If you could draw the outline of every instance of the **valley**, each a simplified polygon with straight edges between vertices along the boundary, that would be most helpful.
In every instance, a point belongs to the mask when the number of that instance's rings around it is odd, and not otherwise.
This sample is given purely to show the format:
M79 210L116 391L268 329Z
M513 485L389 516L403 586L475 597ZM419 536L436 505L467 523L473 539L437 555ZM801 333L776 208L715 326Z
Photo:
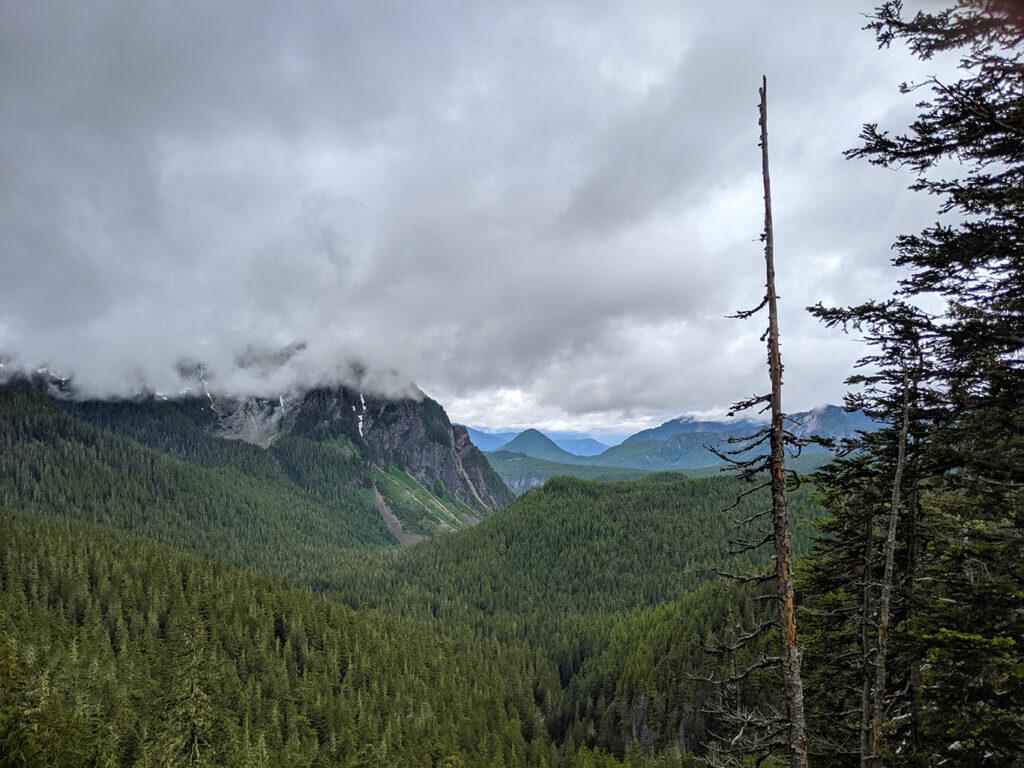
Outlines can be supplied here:
M202 400L62 401L45 394L38 384L0 387L3 531L0 564L8 707L34 715L0 723L2 738L18 740L29 764L129 764L184 760L192 749L219 765L359 765L583 765L658 758L652 765L685 765L714 724L699 709L709 690L687 678L708 665L697 638L721 625L725 603L757 614L750 591L715 578L730 559L723 551L733 513L723 512L743 488L730 478L689 479L669 472L604 483L561 477L495 510L480 499L513 498L468 445L460 445L462 472L451 474L459 432L432 402L386 402L368 397L362 434L349 404L360 397L345 390L317 391L300 398L267 446L218 435L218 416ZM816 509L805 492L793 501L799 519L810 520ZM661 672L634 677L656 655ZM389 529L381 504L402 529Z
M106 0L101 3L0 2L0 768L1024 768L1024 5L1010 0L889 0L861 7L838 3L274 3Z
M719 734L734 726L724 695L755 709L772 707L779 683L759 661L771 654L771 637L745 628L771 626L765 583L771 576L769 553L737 539L736 521L760 519L769 503L767 488L751 488L715 466L662 470L600 464L622 456L674 456L678 465L695 445L737 434L718 423L669 422L591 457L573 456L534 429L506 445L580 463L568 464L504 450L482 453L430 398L392 400L340 386L260 401L219 398L72 400L38 377L0 385L0 704L0 747L20 765L427 766L508 766L564 768L678 768L714 764ZM850 597L841 580L853 571L827 548L839 524L820 504L836 505L836 473L857 472L869 455L855 452L826 467L819 451L789 461L805 478L789 495L790 539L808 609L800 608L808 657L807 692L815 713L830 711L837 630L821 619ZM873 445L890 433L865 428L863 417L830 409L800 415L803 433ZM720 651L747 636L731 655Z
M597 480L630 479L652 471L679 471L689 476L706 476L720 471L727 465L710 450L730 450L729 441L751 434L764 425L749 421L697 421L684 416L629 436L621 443L590 454L597 441L585 442L587 454L573 454L535 428L518 433L505 432L494 435L473 430L485 444L493 447L484 449L489 461L511 490L517 493L542 485L549 478L560 475ZM824 445L813 440L830 440L837 444L846 439L856 438L859 432L873 432L878 426L861 412L848 412L833 404L815 410L793 414L791 432L806 442L800 455L791 458L791 465L802 472L810 472L828 461L832 454Z

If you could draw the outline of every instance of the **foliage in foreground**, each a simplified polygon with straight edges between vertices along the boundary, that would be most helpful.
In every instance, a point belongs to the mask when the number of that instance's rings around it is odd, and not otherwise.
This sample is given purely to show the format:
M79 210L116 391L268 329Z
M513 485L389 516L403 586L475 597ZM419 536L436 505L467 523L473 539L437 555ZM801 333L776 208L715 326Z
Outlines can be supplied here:
M892 299L845 308L812 308L826 322L860 331L870 344L864 374L853 378L849 406L863 408L888 426L847 446L855 451L823 470L819 478L830 519L811 560L806 584L808 624L818 663L811 670L817 728L815 748L821 765L934 766L1019 765L1024 748L1024 380L1024 12L1019 3L961 0L948 9L905 16L900 2L887 2L877 10L870 25L882 46L901 40L923 60L950 50L960 56L960 79L952 83L929 79L918 117L905 133L894 135L868 124L861 147L850 153L884 167L908 167L918 175L912 188L937 195L946 221L897 240L894 263L905 270L900 289ZM917 308L923 296L943 298L945 307L934 316ZM950 178L943 175L951 159L963 170Z

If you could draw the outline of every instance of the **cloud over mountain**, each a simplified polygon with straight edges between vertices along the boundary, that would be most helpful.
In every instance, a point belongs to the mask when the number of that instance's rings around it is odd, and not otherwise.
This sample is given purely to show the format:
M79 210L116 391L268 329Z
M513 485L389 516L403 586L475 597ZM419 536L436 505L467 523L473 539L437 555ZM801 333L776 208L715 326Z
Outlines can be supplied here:
M182 361L201 361L212 384L239 393L350 378L357 362L369 387L394 392L415 380L472 424L506 406L525 423L650 421L685 408L714 409L763 385L759 328L722 319L739 306L755 304L763 280L758 239L761 217L755 102L761 72L769 75L784 353L793 398L803 407L837 397L843 372L858 352L802 315L809 302L858 300L890 286L888 246L896 234L927 215L929 205L902 192L906 179L841 160L865 120L899 121L913 108L895 86L923 71L899 51L878 52L857 11L798 2L729 5L428 2L253 3L237 0L142 4L121 0L66 4L14 1L0 6L0 350L11 366L51 366L94 395L148 388L175 391ZM293 353L274 371L244 363L251 352L291 346Z

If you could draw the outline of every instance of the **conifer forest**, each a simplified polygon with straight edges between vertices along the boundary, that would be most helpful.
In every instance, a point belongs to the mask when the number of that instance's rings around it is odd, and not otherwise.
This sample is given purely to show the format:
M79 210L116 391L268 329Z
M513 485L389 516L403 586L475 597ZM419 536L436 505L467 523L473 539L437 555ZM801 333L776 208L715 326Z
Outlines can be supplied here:
M847 381L846 410L866 413L876 428L825 442L829 457L809 464L775 397L782 380L775 312L773 247L768 166L772 80L762 81L761 103L769 360L772 392L737 404L774 416L762 431L715 451L727 471L655 471L595 466L582 477L559 476L556 462L540 461L546 482L515 497L459 427L429 398L398 403L322 386L297 405L280 400L280 420L262 443L218 436L209 393L176 398L75 399L41 376L9 379L0 389L0 767L224 768L684 768L802 766L832 768L1024 768L1024 5L1006 0L957 0L910 13L894 0L869 13L863 34L906 58L957 57L957 76L906 85L914 119L895 131L866 120L847 161L910 174L915 193L934 204L934 225L899 235L890 257L899 287L852 307L808 300L810 315L835 332L835 344L862 342L858 372ZM503 453L498 462L528 464L525 455ZM762 315L742 310L736 323L755 324ZM758 114L750 110L752 166Z

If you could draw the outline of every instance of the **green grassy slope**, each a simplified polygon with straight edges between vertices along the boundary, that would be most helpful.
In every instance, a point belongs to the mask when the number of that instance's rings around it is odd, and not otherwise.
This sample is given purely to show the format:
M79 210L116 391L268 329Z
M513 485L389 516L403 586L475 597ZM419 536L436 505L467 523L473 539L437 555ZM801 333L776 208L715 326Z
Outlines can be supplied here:
M400 521L405 532L425 536L467 528L477 522L479 511L465 504L444 489L440 498L432 494L413 478L393 464L386 471L373 468L375 486L390 510Z

